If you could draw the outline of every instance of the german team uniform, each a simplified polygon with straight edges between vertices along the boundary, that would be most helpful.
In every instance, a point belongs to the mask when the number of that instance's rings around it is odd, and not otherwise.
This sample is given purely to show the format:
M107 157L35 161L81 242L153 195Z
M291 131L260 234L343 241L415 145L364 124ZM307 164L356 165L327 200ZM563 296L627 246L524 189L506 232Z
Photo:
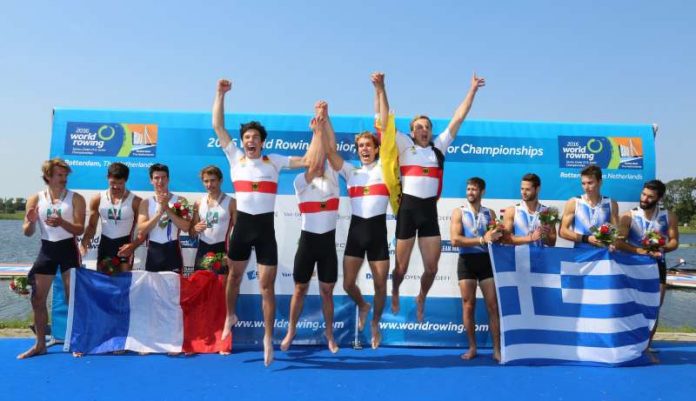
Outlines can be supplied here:
M346 181L348 192L350 198L352 214L344 256L350 256L363 259L366 253L368 261L374 261L389 260L386 220L386 212L389 201L389 191L383 179L380 161L357 167L345 161L338 172Z
M338 266L335 241L335 232L338 215L339 198L338 175L332 168L326 167L323 177L316 177L308 184L304 173L300 174L295 178L294 185L299 207L301 214L302 225L299 243L294 262L293 277L296 283L306 284L310 281L315 265L317 266L317 274L319 281L326 283L333 283L337 282Z
M422 147L414 143L413 138L401 133L397 133L396 142L398 148L402 187L402 196L397 217L396 235L398 239L408 239L413 237L418 233L419 237L440 236L437 211L437 203L442 187L444 155L453 139L447 129L434 139L432 145ZM434 148L440 152L440 159Z
M237 218L235 228L232 232L229 243L228 257L235 261L245 261L249 259L253 247L256 253L257 264L277 266L278 254L274 225L274 210L280 170L289 166L290 157L272 154L255 159L248 159L232 140L223 150L230 164L231 177L235 191L237 206Z

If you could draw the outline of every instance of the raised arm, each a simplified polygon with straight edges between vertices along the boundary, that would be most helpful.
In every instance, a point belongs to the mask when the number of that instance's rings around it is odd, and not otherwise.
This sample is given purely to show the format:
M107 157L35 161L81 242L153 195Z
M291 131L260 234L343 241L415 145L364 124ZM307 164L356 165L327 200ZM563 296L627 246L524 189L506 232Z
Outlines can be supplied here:
M371 82L373 83L375 90L375 101L376 111L379 116L380 130L384 130L387 126L389 111L389 106L385 84L385 74L381 72L376 72L371 75Z
M323 140L324 150L327 156L329 163L334 170L334 171L338 171L343 167L344 159L338 154L335 133L328 114L328 104L324 101L320 101L315 104L315 116L320 117L320 121L322 121Z
M224 99L227 92L231 90L232 82L228 80L222 79L217 82L217 88L212 111L212 121L213 127L222 148L224 148L230 143L231 139L229 133L226 129L224 123Z
M80 252L83 257L87 254L91 240L93 239L95 234L99 219L99 213L100 195L98 194L90 199L89 208L88 222L84 232L84 234L79 247L80 248Z
M292 169L306 167L311 170L317 169L324 164L326 153L324 142L324 134L323 132L325 124L323 117L319 116L314 116L309 123L313 134L312 139L305 155L301 157L294 156L289 158L289 168Z
M468 93L463 101L456 110L448 126L448 130L452 138L455 138L462 124L469 112L473 103L476 94L479 88L485 86L485 78L479 77L474 73L471 80L471 84Z

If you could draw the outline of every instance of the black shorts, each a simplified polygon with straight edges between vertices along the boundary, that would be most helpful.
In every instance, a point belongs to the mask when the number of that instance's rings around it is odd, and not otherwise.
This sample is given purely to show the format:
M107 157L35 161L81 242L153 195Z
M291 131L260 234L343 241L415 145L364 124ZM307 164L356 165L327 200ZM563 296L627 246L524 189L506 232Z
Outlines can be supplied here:
M179 240L173 240L163 244L151 241L148 242L148 247L146 259L146 271L154 272L171 271L181 273L183 269L183 261L180 244Z
M197 250L195 260L194 270L202 270L199 268L201 259L209 252L218 253L226 253L226 242L221 242L213 244L209 244L203 241L199 241ZM224 260L222 260L223 266L219 273L220 274L227 274L228 268Z
M236 223L232 232L229 243L228 257L234 261L245 261L250 258L252 246L255 249L257 262L259 264L270 266L277 266L278 253L274 227L274 212L255 215L253 215L238 211Z
M666 265L666 261L663 257L663 259L657 261L658 268L659 272L659 279L661 284L666 284L667 269Z
M337 281L338 269L338 263L335 246L335 230L322 234L318 234L302 231L300 237L294 263L293 277L296 283L307 284L310 280L316 263L317 266L317 274L320 282L329 283L334 283Z
M368 261L376 261L389 260L389 253L387 237L386 215L380 215L365 219L357 216L353 215L350 224L345 251L344 255L363 259L366 252Z
M481 253L459 254L457 269L458 280L469 280L469 279L481 281L493 277L493 273L489 253Z
M117 256L118 251L120 247L131 242L131 238L129 234L129 236L120 237L115 239L112 239L102 234L99 244L97 254L97 263L107 258L111 259ZM131 263L131 257L119 257L120 263Z
M68 238L60 241L54 241L42 240L39 253L33 265L28 274L30 282L35 274L51 275L55 275L60 267L61 274L72 268L77 268L81 267L81 260L80 255L75 238Z
M438 222L437 205L437 197L423 199L405 194L401 197L401 202L397 216L396 235L397 239L409 239L415 237L417 232L419 237L441 236Z

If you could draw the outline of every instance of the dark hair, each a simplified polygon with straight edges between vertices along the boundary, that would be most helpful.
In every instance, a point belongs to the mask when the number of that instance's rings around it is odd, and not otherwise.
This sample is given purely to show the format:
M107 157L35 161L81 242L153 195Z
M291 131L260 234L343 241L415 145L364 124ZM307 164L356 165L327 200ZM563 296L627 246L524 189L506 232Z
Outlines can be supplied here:
M168 178L169 176L169 169L166 165L158 163L155 163L149 167L149 177L152 178L155 171L156 172L165 172Z
M245 132L251 129L257 130L260 134L262 142L266 141L267 132L264 126L260 122L256 121L251 121L245 124L241 124L240 129L240 138L242 138Z
M476 177L472 177L468 179L467 184L468 185L476 185L481 191L485 190L486 185L484 180L482 178Z
M536 188L540 186L541 185L541 181L538 175L537 175L533 173L527 173L522 177L522 181L526 181L532 183L532 185Z
M601 181L602 179L602 171L600 167L595 164L590 164L581 170L580 175L583 176L594 177L597 181Z
M653 191L656 191L660 199L662 198L666 191L666 187L664 183L662 181L658 180L650 180L644 184L643 188L646 189L646 188Z
M129 168L125 164L118 162L114 162L109 165L107 175L108 178L123 179L127 181L129 177Z
M216 176L219 180L222 180L223 176L222 171L217 166L213 165L210 165L203 168L200 173L200 178L203 179L205 174L206 175L212 175Z

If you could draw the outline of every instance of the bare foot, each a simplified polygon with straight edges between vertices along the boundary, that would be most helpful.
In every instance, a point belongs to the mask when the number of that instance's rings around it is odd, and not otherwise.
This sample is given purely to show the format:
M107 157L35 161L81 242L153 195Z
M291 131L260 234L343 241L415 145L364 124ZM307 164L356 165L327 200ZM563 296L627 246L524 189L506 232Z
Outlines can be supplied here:
M477 349L475 348L469 348L469 350L465 353L460 356L462 360L469 360L474 359L477 355Z
M371 326L372 337L371 340L371 345L372 349L376 349L380 346L382 337L381 335L381 331L379 330L379 326L378 322L377 324L373 322Z
M496 362L500 363L501 361L501 357L500 350L498 349L494 349L493 352L492 357Z
M295 334L294 332L288 331L288 332L284 338L281 342L280 349L281 351L286 352L290 347L294 338Z
M225 340L227 337L231 335L231 330L233 326L235 326L238 321L237 315L233 314L227 316L226 319L221 336L221 340Z
M80 352L74 352L73 351L72 356L76 358L80 358L84 356L84 353Z
M424 318L424 311L425 299L424 295L423 297L419 294L416 298L416 307L417 305L416 317L418 322L422 322Z
M339 347L335 341L335 340L333 337L329 339L327 337L327 342L328 348L330 351L330 352L334 354L338 352L339 351Z
M221 350L220 352L219 350L219 355L226 356L230 355L232 353L228 350Z
M273 361L274 357L273 353L274 353L272 341L272 339L273 338L264 336L263 345L264 343L264 364L267 368Z
M358 331L362 331L364 328L366 319L371 308L371 304L367 303L366 303L361 307L359 307Z
M26 359L35 356L46 354L46 348L44 344L40 345L37 344L33 346L28 350L21 354L17 356L17 359Z
M391 308L392 314L396 315L398 314L400 310L400 306L399 293L397 292L392 292L391 303Z

